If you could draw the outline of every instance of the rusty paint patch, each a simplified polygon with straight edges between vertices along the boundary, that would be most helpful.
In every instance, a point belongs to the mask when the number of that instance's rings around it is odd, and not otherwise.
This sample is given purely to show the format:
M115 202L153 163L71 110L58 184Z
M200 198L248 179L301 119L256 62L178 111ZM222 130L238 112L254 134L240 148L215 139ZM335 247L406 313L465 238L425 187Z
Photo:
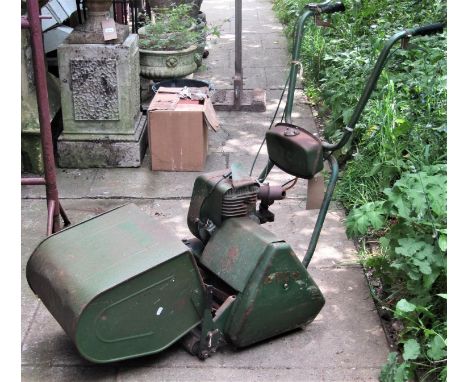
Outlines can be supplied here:
M230 248L221 265L222 267L223 272L227 272L231 271L239 256L239 248L236 246Z
M243 315L243 319L246 320L252 312L253 310L253 305L250 305L245 311ZM245 321L244 322L245 324Z
M300 273L296 271L297 272L276 272L272 273L265 277L263 283L266 285L270 284L274 282L280 284L289 283L289 282L298 280L300 277Z

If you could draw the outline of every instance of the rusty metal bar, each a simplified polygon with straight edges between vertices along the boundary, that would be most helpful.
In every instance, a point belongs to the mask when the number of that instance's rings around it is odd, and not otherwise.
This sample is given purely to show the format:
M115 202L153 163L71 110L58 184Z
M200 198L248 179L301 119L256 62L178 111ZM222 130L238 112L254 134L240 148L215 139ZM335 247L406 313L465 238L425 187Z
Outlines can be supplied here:
M65 227L71 224L71 222L68 217L65 211L60 203L59 204L59 211L62 218L64 222L64 225Z
M45 179L43 178L22 178L21 181L21 185L45 185L46 183Z
M40 12L38 0L27 0L27 15L31 38L31 44L33 64L40 129L43 162L44 164L44 182L38 178L33 178L33 180L22 179L22 184L45 184L48 209L47 234L57 232L60 228L59 220L60 216L60 205L56 180L55 163L50 118L48 93L47 88L46 69L42 36L42 31L40 17Z
M47 205L48 214L47 223L47 236L48 236L57 231L54 231L54 216L56 208L55 209L56 205L54 200L48 200Z

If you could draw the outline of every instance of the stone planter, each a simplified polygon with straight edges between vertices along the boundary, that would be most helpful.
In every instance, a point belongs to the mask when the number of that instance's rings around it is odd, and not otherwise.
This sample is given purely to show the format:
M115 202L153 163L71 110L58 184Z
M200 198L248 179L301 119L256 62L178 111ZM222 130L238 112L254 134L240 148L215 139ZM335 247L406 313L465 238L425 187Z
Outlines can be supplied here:
M177 78L186 76L194 72L197 68L195 57L197 50L197 46L194 45L186 49L178 51L156 51L140 49L140 73L143 78L156 79Z

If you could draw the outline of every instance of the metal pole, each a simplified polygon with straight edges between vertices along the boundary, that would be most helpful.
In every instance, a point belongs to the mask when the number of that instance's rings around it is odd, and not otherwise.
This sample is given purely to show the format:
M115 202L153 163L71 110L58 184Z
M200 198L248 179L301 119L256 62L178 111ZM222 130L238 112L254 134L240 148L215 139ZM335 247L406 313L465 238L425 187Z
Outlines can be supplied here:
M331 154L327 159L330 165L331 169L331 173L330 177L324 197L314 228L310 242L302 263L306 269L307 268L311 260L316 248L320 234L332 197L335 186L338 179L339 169L337 161Z
M242 0L235 0L235 63L234 86L234 110L240 110L241 106L241 98L243 90L243 84L242 61Z
M56 181L54 153L53 147L50 121L49 104L46 75L46 70L42 34L41 22L39 16L39 7L38 0L27 0L27 6L28 16L31 38L31 43L35 84L39 118L41 142L45 176L44 176L49 215L47 232L55 232L59 230L59 220L60 212L57 186Z

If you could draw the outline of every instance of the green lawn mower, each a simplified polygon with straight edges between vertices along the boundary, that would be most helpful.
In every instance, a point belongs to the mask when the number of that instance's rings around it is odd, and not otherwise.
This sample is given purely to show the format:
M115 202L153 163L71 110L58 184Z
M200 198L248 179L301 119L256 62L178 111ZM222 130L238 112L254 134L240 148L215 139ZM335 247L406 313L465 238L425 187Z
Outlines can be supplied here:
M158 353L179 341L191 353L204 360L225 343L241 348L304 326L312 322L325 304L324 297L307 270L318 240L338 176L338 164L332 153L346 144L376 84L392 46L398 41L443 31L444 24L435 24L400 32L392 36L384 46L352 117L338 143L323 142L304 129L291 123L291 118L301 42L305 23L309 17L344 11L344 6L338 2L307 5L297 22L284 121L269 129L265 137L269 162L258 178L252 177L237 166L201 175L195 180L187 220L188 226L194 237L182 242L156 219L147 215L133 204L127 204L51 235L40 243L29 259L26 271L29 285L69 336L82 356L92 362L105 363ZM274 214L269 210L274 201L283 199L286 194L285 186L272 186L264 182L274 165L296 178L311 179L323 169L327 161L331 171L324 197L307 251L301 263L290 245L263 227L262 223L274 221Z

